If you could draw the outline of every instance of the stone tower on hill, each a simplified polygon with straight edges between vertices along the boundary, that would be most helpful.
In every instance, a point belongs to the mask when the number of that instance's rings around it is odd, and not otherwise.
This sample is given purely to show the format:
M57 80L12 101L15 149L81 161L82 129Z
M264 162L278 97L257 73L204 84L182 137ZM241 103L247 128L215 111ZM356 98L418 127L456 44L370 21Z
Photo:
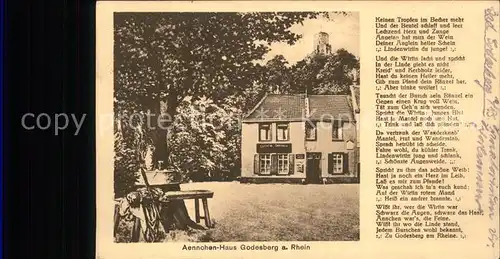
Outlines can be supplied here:
M314 54L320 54L327 55L331 54L332 50L329 39L329 34L324 32L318 32L314 37Z

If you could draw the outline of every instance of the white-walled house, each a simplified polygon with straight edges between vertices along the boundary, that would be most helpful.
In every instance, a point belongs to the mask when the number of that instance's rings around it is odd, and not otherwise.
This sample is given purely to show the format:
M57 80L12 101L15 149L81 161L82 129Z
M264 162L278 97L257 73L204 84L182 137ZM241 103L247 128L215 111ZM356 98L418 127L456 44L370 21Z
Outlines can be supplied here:
M359 150L357 120L359 113L357 101L354 95L310 95L302 94L292 95L270 94L265 96L247 116L242 120L241 182L252 182L261 183L274 182L323 183L346 182L357 182L359 178Z

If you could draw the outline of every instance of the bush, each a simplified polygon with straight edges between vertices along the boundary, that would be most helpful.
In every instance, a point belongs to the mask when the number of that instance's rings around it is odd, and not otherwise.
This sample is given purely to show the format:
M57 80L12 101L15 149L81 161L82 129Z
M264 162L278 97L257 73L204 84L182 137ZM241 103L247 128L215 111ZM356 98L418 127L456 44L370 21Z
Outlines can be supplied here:
M135 189L135 184L138 178L138 174L140 166L138 155L134 146L135 142L135 136L133 130L129 127L123 126L119 120L116 128L114 148L115 153L114 168L114 190L116 198L124 196Z
M214 103L211 99L205 98L194 100L190 98L185 98L179 107L172 129L168 135L169 146L172 151L170 154L170 160L173 167L181 173L184 182L191 180L196 182L205 181L225 181L234 179L240 167L239 159L240 153L240 140L241 136L238 121L241 111L226 104L226 106ZM228 98L227 102L231 102Z

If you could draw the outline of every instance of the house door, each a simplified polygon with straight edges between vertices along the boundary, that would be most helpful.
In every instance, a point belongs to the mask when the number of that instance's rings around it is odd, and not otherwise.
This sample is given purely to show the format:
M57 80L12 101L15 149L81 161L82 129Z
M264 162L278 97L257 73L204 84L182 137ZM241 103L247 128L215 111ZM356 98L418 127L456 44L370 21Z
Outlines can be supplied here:
M317 183L321 183L321 153L317 153L316 152L312 153L307 153L306 156L307 156L306 173L307 183L311 183L313 184Z

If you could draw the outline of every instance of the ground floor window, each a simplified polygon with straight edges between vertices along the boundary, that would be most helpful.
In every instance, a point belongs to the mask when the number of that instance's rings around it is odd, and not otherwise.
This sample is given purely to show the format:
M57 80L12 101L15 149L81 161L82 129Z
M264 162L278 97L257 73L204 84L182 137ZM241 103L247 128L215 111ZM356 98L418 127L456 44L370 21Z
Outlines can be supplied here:
M270 174L271 172L271 155L269 154L262 154L259 156L260 164L260 168L259 173L262 174Z
M256 154L254 164L255 162L255 167L254 173L260 175L286 175L293 174L294 158L294 154L282 153L283 154L277 153L268 154Z
M333 173L335 174L342 173L343 169L343 158L342 154L332 154L333 164Z
M347 168L347 154L343 153L330 153L329 156L329 162L328 160L329 166L329 173L332 174L342 174L346 172Z
M288 174L290 170L289 169L289 155L287 154L278 154L278 174Z

